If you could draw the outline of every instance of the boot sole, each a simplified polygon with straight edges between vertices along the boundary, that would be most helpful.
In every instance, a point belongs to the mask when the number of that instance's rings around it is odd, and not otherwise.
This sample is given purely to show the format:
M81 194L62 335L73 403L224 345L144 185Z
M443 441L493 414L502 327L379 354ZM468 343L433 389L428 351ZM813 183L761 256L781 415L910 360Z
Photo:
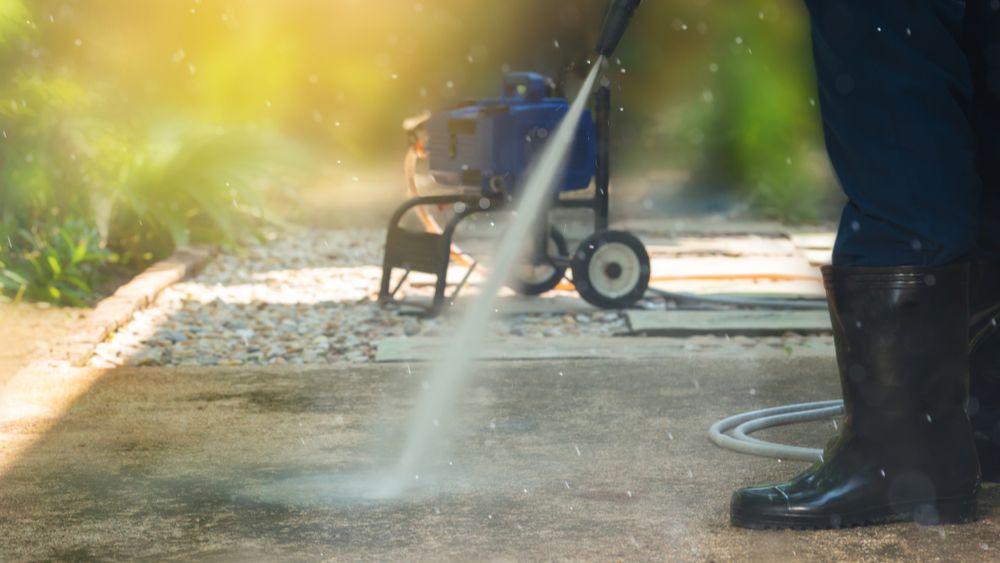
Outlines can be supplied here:
M751 529L786 529L809 530L834 529L876 525L904 522L915 522L921 525L961 524L975 521L977 517L977 502L974 496L970 498L950 499L940 499L928 502L913 502L903 506L891 507L879 507L852 514L806 515L765 515L741 513L737 511L731 514L731 524L736 527Z

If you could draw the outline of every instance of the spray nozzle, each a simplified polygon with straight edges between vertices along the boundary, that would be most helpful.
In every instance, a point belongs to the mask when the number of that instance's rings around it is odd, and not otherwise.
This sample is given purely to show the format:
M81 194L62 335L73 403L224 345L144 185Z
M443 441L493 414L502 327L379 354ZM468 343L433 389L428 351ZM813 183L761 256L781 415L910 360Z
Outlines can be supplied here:
M597 52L606 57L610 57L617 47L623 36L632 16L638 7L641 0L614 0L605 19L599 41L597 45Z

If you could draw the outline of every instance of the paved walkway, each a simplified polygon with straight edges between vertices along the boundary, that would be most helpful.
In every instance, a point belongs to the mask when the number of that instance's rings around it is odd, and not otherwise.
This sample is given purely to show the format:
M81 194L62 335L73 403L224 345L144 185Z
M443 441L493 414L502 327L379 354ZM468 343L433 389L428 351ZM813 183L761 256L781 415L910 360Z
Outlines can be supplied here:
M436 448L403 496L385 501L365 495L373 477L394 466L416 397L425 383L425 364L448 338L453 319L420 320L381 310L372 300L381 252L380 231L303 231L254 247L246 255L222 255L197 277L166 290L156 302L100 347L89 369L24 369L0 390L0 559L415 560L851 560L998 560L1000 488L984 489L981 522L961 527L920 528L914 525L807 533L741 531L728 526L728 497L736 487L789 476L803 464L742 456L718 449L706 440L707 427L725 415L787 403L839 397L832 346L823 312L775 316L705 307L692 314L687 303L652 297L641 313L595 310L567 291L531 301L505 296L482 362L462 394L456 416L440 430L449 445ZM627 225L647 242L661 289L735 295L820 296L817 266L829 258L830 233L793 231L769 224L642 222ZM832 421L775 430L771 438L818 447L836 432ZM785 281L711 279L726 274L787 273ZM408 291L419 297L428 291L419 283Z
M906 524L878 528L815 532L747 532L727 525L728 495L738 486L790 475L803 465L728 453L709 444L704 433L711 422L727 414L790 402L837 397L833 358L825 355L760 358L717 358L684 352L640 361L540 361L486 364L464 392L452 447L434 454L409 493L395 500L363 500L354 493L362 478L386 468L397 452L422 375L420 367L397 364L294 367L86 370L24 377L20 387L22 415L0 424L0 548L3 559L308 560L412 560L911 561L996 561L1000 544L1000 488L987 487L982 496L982 521L970 525L927 528ZM782 430L775 437L818 446L835 432L830 422Z

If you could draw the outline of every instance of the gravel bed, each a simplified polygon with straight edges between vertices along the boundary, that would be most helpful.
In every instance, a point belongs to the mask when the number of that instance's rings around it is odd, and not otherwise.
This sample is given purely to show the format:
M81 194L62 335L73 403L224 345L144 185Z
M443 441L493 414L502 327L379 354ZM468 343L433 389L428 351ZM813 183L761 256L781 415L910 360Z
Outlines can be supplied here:
M107 342L100 345L90 363L95 367L142 366L313 364L348 361L361 363L373 361L377 341L389 337L447 335L455 319L443 318L425 320L380 308L376 301L385 232L378 230L324 231L297 229L272 234L241 252L218 255L197 277L166 289L151 307L141 312ZM609 335L627 332L627 323L622 313L596 311L571 314L526 314L506 316L491 321L492 334L527 338Z

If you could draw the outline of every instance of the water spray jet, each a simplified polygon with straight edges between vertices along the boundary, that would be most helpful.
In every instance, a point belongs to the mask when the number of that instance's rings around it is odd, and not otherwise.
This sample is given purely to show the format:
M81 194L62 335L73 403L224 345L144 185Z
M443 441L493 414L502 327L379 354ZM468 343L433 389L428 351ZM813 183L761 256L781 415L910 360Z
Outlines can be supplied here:
M495 313L498 294L503 286L525 287L523 280L514 279L517 266L525 261L551 266L554 272L532 286L537 294L557 286L568 268L572 269L575 286L584 299L598 306L619 308L633 304L645 294L650 276L649 258L641 242L631 234L607 230L608 214L610 90L604 86L597 98L598 145L587 134L588 103L602 69L620 41L640 0L616 0L607 15L597 49L599 55L572 104L561 108L556 100L544 97L548 85L535 75L516 73L504 81L504 96L499 102L483 103L445 116L436 123L431 116L429 128L437 130L431 143L431 167L438 177L483 190L466 197L415 198L399 209L390 224L380 298L383 303L391 302L390 279L394 266L407 269L396 291L412 269L438 274L434 300L428 313L436 314L443 304L448 264L453 254L451 236L465 213L498 210L517 199L512 221L498 245L492 269L463 315L441 358L432 363L428 382L421 390L408 437L390 478L383 479L376 492L381 497L396 497L419 480L418 474L430 448L439 437L469 374L476 352L484 344L489 319ZM595 198L584 204L595 212L595 233L583 241L570 258L563 237L551 234L546 215L553 205L560 205L558 194L566 189L583 188L596 176ZM462 211L439 233L410 234L398 226L405 213L423 204L455 206L460 203ZM532 131L545 143L526 170L515 158L513 165L501 149L512 147L517 155L524 137L516 127L544 112L559 117L553 134L550 127L537 127ZM504 138L480 131L480 122L490 125L488 131L505 130L494 123L506 124L517 133ZM480 148L479 154L463 155L462 138ZM537 243L526 258L523 248L533 236ZM557 257L550 254L550 239L554 239ZM472 164L461 161L463 156L475 159Z

